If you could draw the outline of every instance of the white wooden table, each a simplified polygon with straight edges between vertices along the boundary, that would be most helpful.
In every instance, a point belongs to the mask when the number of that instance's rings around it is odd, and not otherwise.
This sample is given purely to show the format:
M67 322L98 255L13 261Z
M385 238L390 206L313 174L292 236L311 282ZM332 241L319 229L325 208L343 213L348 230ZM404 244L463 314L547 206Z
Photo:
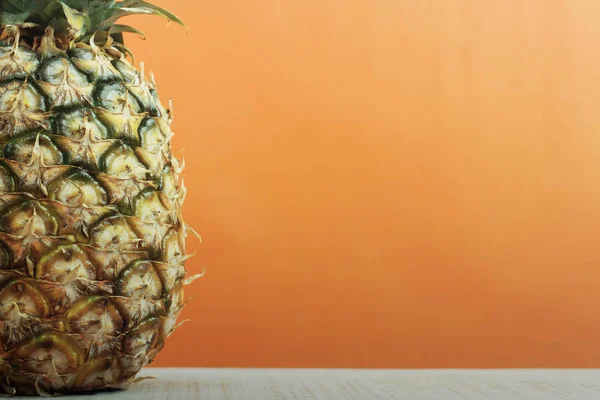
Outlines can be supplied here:
M511 400L600 399L600 370L593 369L569 370L365 370L299 369L174 369L152 368L143 370L139 376L152 376L156 378L133 383L129 390L85 395L67 396L67 400L224 400L371 400L409 399L414 400L476 399L481 400Z

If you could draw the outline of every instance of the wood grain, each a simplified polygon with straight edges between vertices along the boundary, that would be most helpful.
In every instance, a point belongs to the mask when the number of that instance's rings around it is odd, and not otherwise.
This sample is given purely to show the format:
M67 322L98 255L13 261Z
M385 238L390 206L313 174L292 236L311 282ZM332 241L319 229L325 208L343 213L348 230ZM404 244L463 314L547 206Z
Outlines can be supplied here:
M139 376L151 376L155 378L138 382L125 391L76 396L70 396L69 400L139 399L150 400L348 400L390 400L394 399L427 400L483 399L490 400L517 400L600 399L600 370L560 370L382 370L304 369L213 369L153 368L144 370Z

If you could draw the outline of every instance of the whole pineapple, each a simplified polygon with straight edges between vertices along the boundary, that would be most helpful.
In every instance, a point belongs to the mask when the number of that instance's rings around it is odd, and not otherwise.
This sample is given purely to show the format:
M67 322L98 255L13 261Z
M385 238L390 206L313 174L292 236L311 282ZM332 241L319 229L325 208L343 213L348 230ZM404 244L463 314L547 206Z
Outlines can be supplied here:
M114 23L118 18L131 14L156 14L180 22L174 15L142 0L0 0L0 390L10 394L50 394L105 388L125 388L141 368L154 358L172 331L183 303L186 224L182 221L181 208L185 191L178 178L182 169L170 150L170 112L160 104L152 78L149 82L126 58L129 52L119 39L122 32L137 32L134 28Z

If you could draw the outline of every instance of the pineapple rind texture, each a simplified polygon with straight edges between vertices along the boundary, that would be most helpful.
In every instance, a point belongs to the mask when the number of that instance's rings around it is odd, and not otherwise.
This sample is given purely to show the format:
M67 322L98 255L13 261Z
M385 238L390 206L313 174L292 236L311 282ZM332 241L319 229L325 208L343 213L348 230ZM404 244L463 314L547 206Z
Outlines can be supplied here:
M185 190L180 180L181 167L171 150L170 111L161 105L154 85L130 64L119 46L77 43L66 51L45 44L53 42L50 29L40 44L32 45L19 39L19 33L3 38L0 45L0 393L41 395L105 388L125 388L143 366L152 361L172 331L183 303L186 226L180 216Z

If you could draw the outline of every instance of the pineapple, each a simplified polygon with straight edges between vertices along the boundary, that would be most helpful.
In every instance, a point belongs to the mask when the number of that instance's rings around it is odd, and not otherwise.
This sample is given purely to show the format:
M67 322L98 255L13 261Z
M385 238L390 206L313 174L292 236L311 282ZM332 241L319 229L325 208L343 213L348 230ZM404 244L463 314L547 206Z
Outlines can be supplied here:
M153 78L145 79L143 67L138 71L126 57L131 54L122 42L122 32L139 32L134 28L114 23L121 17L132 14L156 14L181 23L173 14L142 0L0 0L0 393L42 395L107 388L126 388L143 366L152 361L174 329L183 303L183 286L193 278L186 279L184 242L189 228L183 222L180 209L186 192L180 180L181 166L170 148L172 113L160 103Z

